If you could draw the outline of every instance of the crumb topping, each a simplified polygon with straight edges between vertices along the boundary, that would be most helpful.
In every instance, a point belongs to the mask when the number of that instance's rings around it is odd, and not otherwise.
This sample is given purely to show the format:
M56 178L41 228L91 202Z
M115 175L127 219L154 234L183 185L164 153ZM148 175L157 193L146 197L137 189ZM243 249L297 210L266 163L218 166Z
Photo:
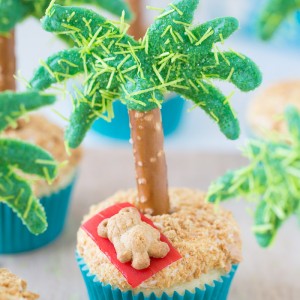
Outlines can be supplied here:
M0 300L34 300L40 298L37 294L27 291L27 283L10 272L6 269L1 268L0 271Z
M57 177L51 186L44 180L39 180L34 183L33 187L36 195L40 197L45 196L54 192L55 192L69 184L73 177L77 166L82 156L82 152L80 148L71 151L71 157L67 154L64 143L64 134L62 128L52 123L42 116L34 114L31 114L27 121L25 118L18 120L16 129L11 127L6 130L1 135L7 138L21 139L39 146L51 153L56 160L60 163L66 162L59 170Z
M262 92L254 99L249 108L249 112L248 117L251 127L256 135L263 137L267 137L271 133L278 133L282 134L287 135L288 133L287 127L284 121L283 115L286 107L289 105L293 105L300 110L300 81L288 81L276 84L271 86Z
M238 264L241 260L241 241L239 229L231 213L221 208L217 209L211 204L204 202L204 193L198 191L187 189L170 189L171 214L153 216L147 215L161 231L170 241L175 248L179 251L183 258L157 273L142 284L143 289L164 289L168 288L198 279L204 274L217 270L222 274L228 273L233 264ZM122 275L110 262L97 246L81 228L78 233L78 243L77 247L79 254L83 257L89 268L92 274L95 274L101 282L110 284L123 290L127 290L131 288ZM84 222L100 211L110 206L120 202L125 202L134 203L137 194L135 190L129 190L120 192L95 206L91 207L89 214L84 217Z

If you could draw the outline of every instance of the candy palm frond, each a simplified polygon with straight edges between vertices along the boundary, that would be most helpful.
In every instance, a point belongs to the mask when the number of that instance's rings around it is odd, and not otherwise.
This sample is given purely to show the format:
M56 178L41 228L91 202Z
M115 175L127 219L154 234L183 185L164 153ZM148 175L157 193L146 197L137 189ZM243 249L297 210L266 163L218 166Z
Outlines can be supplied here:
M27 179L24 179L24 174L33 174L50 182L55 178L57 171L57 165L53 158L50 154L38 147L18 140L8 139L1 138L0 141L0 202L6 203L18 215L30 232L34 234L39 234L45 231L47 227L46 215L43 208L35 196Z
M49 153L31 144L18 140L1 138L0 141L0 161L2 165L8 166L11 168L16 168L24 173L29 174L36 175L49 181L50 182L56 176L57 166L52 157Z
M44 95L39 93L35 91L31 91L19 93L16 93L7 91L7 92L0 93L0 131L4 130L7 126L12 126L12 127L16 125L16 120L30 111L34 110L43 106L53 104L55 101L55 97L50 95Z
M218 203L236 197L243 197L258 204L254 216L254 229L258 242L261 246L266 247L270 245L274 239L281 225L292 215L299 215L300 205L300 144L300 114L295 108L289 107L285 114L292 143L288 144L279 141L275 142L269 141L251 141L245 149L245 155L249 158L250 162L249 166L236 171L230 171L211 185L207 197L208 201Z
M262 39L268 40L272 37L283 22L285 20L294 12L300 9L300 0L269 0L261 14L258 25L259 33Z
M55 178L57 171L57 164L51 155L42 149L31 144L26 143L20 140L16 140L4 138L0 138L0 202L6 203L19 216L30 232L34 234L39 234L45 231L47 227L46 215L43 208L34 194L31 188L31 184L28 180L28 175L34 175L40 178L46 179L49 183ZM52 103L55 101L55 97L41 94L35 91L30 91L21 93L4 92L0 94L0 132L9 126L15 126L15 120L26 114L27 112Z
M76 47L53 55L37 70L31 81L32 89L46 89L54 83L63 81L80 73L84 74L85 78L82 91L78 93L72 118L77 119L80 114L84 113L86 121L83 126L69 127L67 136L70 147L78 147L89 127L96 118L105 116L109 118L113 117L112 102L116 99L121 99L127 106L129 110L144 111L150 111L160 106L163 100L163 94L167 91L174 91L191 100L217 122L222 132L230 139L236 139L239 134L239 126L235 114L231 108L229 98L223 95L213 84L212 79L227 80L243 91L248 91L257 87L261 82L261 74L256 65L248 58L232 50L224 52L219 49L218 43L223 43L238 27L238 21L233 18L220 18L195 27L191 24L198 0L180 0L173 3L157 17L154 23L148 30L143 40L136 41L126 34L127 26L122 17L120 22L112 22L90 10L73 7L63 7L55 4L50 8L42 22L44 29L50 32L66 35L74 40Z
M27 227L30 232L34 234L39 234L43 232L47 229L47 223L45 211L41 205L38 200L33 194L30 184L25 180L20 177L9 169L3 166L0 166L0 203L2 202L6 204L14 211Z
M27 17L32 16L39 19L44 15L47 8L52 1L50 0L0 0L0 33L7 33L15 27L16 25ZM115 15L120 16L124 10L126 19L130 20L132 17L132 15L126 1L120 0L56 0L55 3L62 5L78 5L89 4L98 7L102 8Z
M81 142L86 133L90 128L94 121L99 117L87 102L78 101L81 102L77 105L76 105L70 119L70 123L67 130L66 129L65 137L67 141L69 141L70 148L71 147L76 147L77 143Z

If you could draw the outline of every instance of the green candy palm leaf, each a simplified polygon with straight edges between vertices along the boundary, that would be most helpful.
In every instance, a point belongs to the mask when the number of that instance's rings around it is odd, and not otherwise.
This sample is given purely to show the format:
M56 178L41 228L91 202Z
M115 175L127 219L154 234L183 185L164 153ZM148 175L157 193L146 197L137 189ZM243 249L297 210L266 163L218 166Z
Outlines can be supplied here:
M282 23L291 15L296 11L300 9L300 0L269 0L261 14L259 21L258 26L259 33L262 39L267 40L271 39Z
M34 194L32 190L30 181L28 179L28 175L33 175L39 178L44 178L50 183L56 177L57 171L57 164L51 155L47 152L40 148L22 141L2 137L0 140L0 201L8 205L18 216L33 234L40 234L46 230L47 224L45 212L39 201ZM55 97L47 95L43 95L33 91L16 94L9 92L5 92L0 95L0 131L5 129L8 125L14 125L14 121L25 114L30 110L36 109L45 105L51 104L55 101Z
M28 112L35 110L43 106L53 104L55 101L55 97L48 95L43 95L33 91L18 93L8 91L6 92L0 93L0 131L4 130L8 126L14 127L16 125L15 121L19 118L24 115Z
M6 33L12 30L17 24L22 21L26 18L30 16L40 19L44 14L51 1L52 0L0 0L0 33ZM116 15L120 16L123 10L126 14L126 18L130 19L132 16L128 6L123 0L81 0L57 0L56 3L63 5L79 4L80 5L85 4L97 6L106 10Z
M264 247L269 247L276 236L281 225L293 215L299 215L300 205L300 138L300 113L294 108L291 107L286 110L286 118L291 139L291 145L284 142L251 141L245 149L245 155L250 161L249 166L236 171L230 171L211 185L207 197L208 201L216 203L237 197L243 197L252 202L257 203L256 210L254 216L254 230L258 243Z
M128 109L143 112L153 110L160 106L163 100L163 94L167 91L177 92L204 110L219 126L222 132L230 139L236 139L239 134L239 126L236 116L231 107L228 97L224 96L219 89L214 86L212 80L229 81L242 91L249 91L257 87L261 81L261 75L256 65L248 58L243 55L233 51L225 52L220 50L218 44L224 42L238 27L238 21L233 18L220 18L195 27L191 24L198 0L182 0L174 2L160 15L149 29L143 40L136 41L126 34L127 27L123 20L118 24L111 22L92 11L81 8L54 5L48 9L48 15L41 21L45 30L60 34L64 34L73 39L76 46L72 49L63 51L52 56L38 69L30 83L33 89L43 90L55 83L60 82L80 74L85 74L84 88L75 95L75 108L71 117L71 121L67 134L67 139L71 147L77 147L95 119L105 116L109 118L113 116L112 109L112 102L116 99L121 99Z

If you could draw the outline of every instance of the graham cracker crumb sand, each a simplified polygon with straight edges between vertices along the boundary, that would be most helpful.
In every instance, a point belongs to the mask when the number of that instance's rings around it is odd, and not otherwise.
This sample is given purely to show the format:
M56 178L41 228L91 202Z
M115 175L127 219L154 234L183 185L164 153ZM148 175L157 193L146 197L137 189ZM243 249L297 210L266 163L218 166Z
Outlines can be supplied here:
M166 289L184 284L200 278L204 274L210 274L216 270L219 276L229 272L233 264L238 264L241 260L241 242L239 229L231 213L221 208L217 209L211 204L204 202L204 193L198 191L182 188L174 188L169 191L170 197L171 209L172 213L167 215L152 216L147 215L181 254L183 258L153 276L142 284L137 290L142 288L147 290ZM78 230L78 239L77 250L88 266L92 274L95 274L101 282L110 284L123 290L128 290L132 289L120 272L110 262L88 235L81 229ZM120 202L126 202L133 203L137 195L136 190L120 191L110 198L90 208L89 214L85 216L83 222L89 219L98 212L110 206Z
M20 139L39 146L51 153L56 160L60 163L65 161L69 161L66 165L60 168L57 177L51 186L44 180L39 180L35 182L33 187L35 194L39 197L46 196L63 188L69 184L73 178L78 164L82 155L82 149L76 149L71 151L71 157L67 154L64 143L64 134L63 129L47 120L45 117L31 113L28 120L24 119L18 119L17 128L9 128L0 135L6 138Z
M6 269L1 268L0 271L0 300L34 300L39 298L39 295L27 291L27 283L10 272Z
M271 86L266 89L259 94L252 102L249 108L248 114L248 118L251 128L254 132L256 134L261 137L267 137L269 132L284 134L285 136L288 132L283 116L285 110L288 105L293 105L300 110L300 80L295 80L293 81L288 81L279 83Z

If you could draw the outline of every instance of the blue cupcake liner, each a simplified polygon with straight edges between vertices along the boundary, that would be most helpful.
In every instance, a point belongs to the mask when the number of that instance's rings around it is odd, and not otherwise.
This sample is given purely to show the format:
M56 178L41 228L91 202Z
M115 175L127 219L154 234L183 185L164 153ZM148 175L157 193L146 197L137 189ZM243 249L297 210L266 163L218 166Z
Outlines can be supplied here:
M46 197L42 197L40 201L44 208L47 216L48 226L47 230L42 234L37 236L30 233L26 227L9 206L3 203L0 203L0 254L12 254L34 250L44 246L54 241L63 231L67 215L72 192L75 183L75 179L67 187Z
M131 291L124 292L117 288L113 288L112 286L108 284L106 285L100 282L95 275L91 274L88 267L85 263L83 258L76 253L76 259L82 275L85 282L88 294L90 300L226 300L230 289L231 283L238 267L238 265L234 265L229 273L224 276L221 276L219 281L214 281L212 285L205 285L204 289L195 288L194 293L187 291L182 295L176 292L171 296L165 293L160 296L158 296L153 293L148 296L144 296L142 292L135 294Z
M103 119L99 119L95 121L92 127L94 131L103 135L109 137L122 140L129 140L130 138L129 118L128 113L126 106L119 101L115 101L113 105L115 116L109 123ZM168 99L163 103L161 112L162 114L162 120L165 137L175 132L179 125L183 114L183 109L185 100L179 96L175 95Z

